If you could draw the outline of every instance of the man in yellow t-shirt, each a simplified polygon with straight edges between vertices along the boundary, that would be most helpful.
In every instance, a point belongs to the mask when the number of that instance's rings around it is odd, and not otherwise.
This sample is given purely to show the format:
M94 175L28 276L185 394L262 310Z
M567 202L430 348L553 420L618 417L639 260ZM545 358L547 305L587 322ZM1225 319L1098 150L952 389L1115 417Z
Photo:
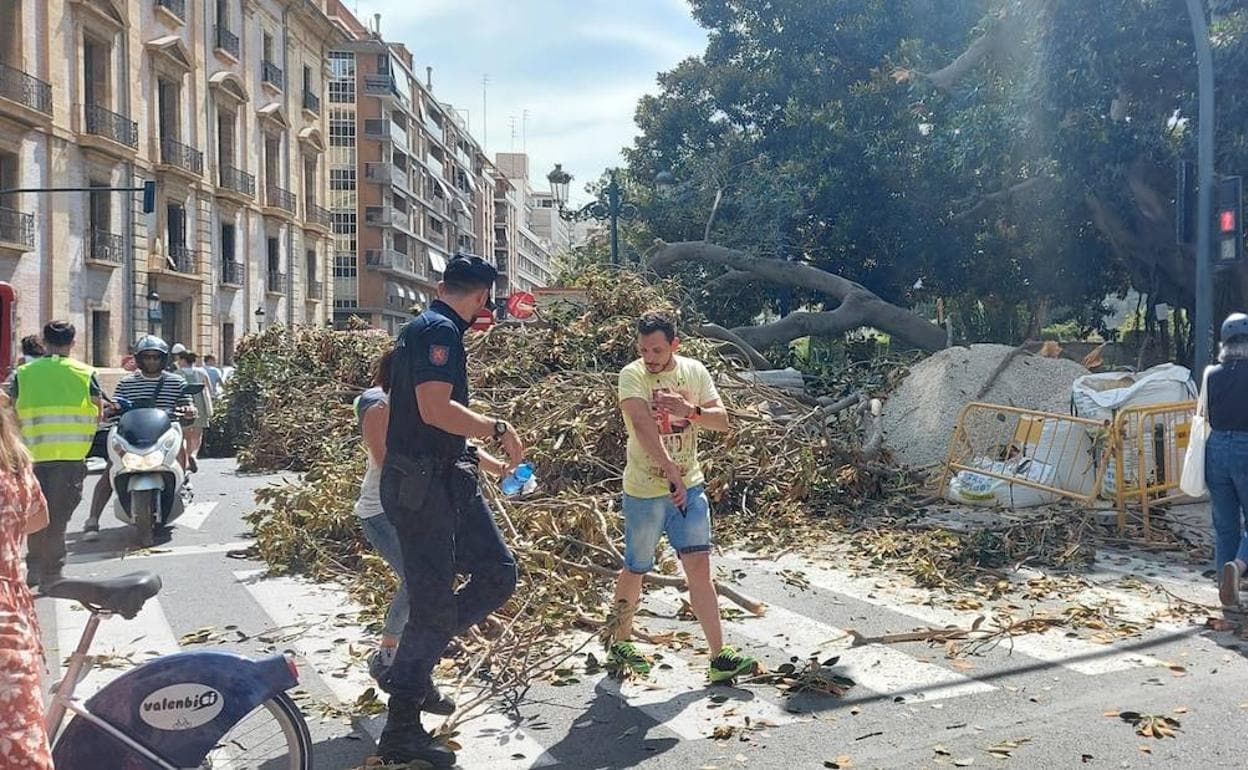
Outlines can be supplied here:
M680 557L689 588L690 602L705 634L712 657L708 677L711 682L725 682L756 668L756 662L724 644L716 592L710 572L711 525L709 503L704 490L704 476L698 461L697 440L699 429L727 432L731 426L709 371L698 361L676 355L679 345L674 322L666 315L654 312L643 315L636 326L639 358L620 371L617 392L628 433L627 455L622 508L625 521L625 566L618 579L615 597L618 622L608 657L608 667L615 671L628 670L645 675L651 665L630 640L633 615L640 599L643 576L653 568L656 549L664 532Z

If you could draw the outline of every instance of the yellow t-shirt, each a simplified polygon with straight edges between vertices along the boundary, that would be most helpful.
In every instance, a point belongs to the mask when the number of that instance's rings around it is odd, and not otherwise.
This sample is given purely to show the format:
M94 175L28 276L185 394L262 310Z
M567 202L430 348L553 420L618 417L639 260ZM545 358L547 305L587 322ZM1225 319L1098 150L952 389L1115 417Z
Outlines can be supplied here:
M618 381L618 397L621 402L633 398L641 399L650 404L664 445L675 463L681 467L685 484L690 487L704 483L704 476L698 461L697 450L698 426L692 421L672 415L657 414L652 407L655 392L666 390L678 393L693 405L702 406L717 400L719 396L709 371L699 361L674 355L675 366L671 370L651 375L640 358L621 369ZM669 495L669 483L658 465L637 439L634 427L626 416L625 421L628 433L627 458L624 480L624 492L630 496L648 498Z

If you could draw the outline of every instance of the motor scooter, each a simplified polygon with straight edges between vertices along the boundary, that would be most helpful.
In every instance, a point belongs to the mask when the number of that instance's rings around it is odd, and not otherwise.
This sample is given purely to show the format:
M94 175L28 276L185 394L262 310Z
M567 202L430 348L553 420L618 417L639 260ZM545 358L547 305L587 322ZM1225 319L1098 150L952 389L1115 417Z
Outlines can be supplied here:
M107 450L111 462L109 472L115 494L114 513L118 520L136 527L140 545L147 547L153 544L158 529L169 526L185 510L190 490L180 456L183 445L183 428L177 412L155 408L148 404L123 402L117 404L122 410L120 418L110 430L107 441ZM205 387L199 383L186 383L181 388L182 395L195 395Z

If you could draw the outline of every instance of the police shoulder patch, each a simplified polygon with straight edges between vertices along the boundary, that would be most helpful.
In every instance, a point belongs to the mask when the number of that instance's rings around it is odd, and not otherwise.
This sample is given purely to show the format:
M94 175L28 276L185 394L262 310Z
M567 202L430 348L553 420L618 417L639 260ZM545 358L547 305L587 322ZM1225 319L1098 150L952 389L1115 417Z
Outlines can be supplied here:
M436 366L444 366L448 363L449 357L449 350L448 346L442 345L431 345L429 349L429 359L432 364Z

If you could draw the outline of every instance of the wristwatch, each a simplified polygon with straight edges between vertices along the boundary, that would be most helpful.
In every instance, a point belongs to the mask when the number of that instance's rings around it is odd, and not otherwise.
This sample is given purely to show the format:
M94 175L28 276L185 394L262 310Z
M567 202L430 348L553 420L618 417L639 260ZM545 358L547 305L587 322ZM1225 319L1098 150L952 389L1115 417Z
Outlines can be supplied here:
M689 418L695 420L700 419L703 415L703 411L701 406L695 405L692 411L689 416Z
M500 439L509 431L509 426L507 422L502 420L496 420L493 427L493 434L495 439Z

